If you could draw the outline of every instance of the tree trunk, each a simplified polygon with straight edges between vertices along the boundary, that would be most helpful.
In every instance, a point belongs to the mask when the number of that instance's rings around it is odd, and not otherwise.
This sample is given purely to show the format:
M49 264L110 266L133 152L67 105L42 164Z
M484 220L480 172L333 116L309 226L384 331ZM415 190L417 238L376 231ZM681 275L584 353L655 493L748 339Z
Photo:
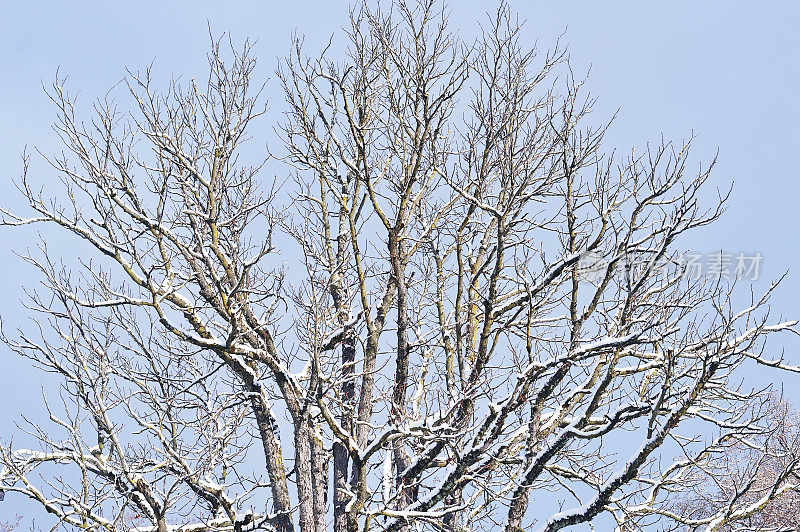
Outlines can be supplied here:
M391 422L398 427L404 423L403 412L405 407L408 376L409 355L407 286L405 276L404 251L400 235L401 229L396 227L389 236L389 246L390 258L397 291L397 353L395 377L390 418ZM406 508L412 503L413 495L412 488L404 484L401 474L410 464L409 458L404 446L404 441L400 438L393 443L393 450L396 478L396 509L401 510Z
M312 482L314 497L313 501L314 505L313 509L316 529L319 532L326 530L326 524L325 520L326 516L327 480L326 460L325 451L319 434L315 428L310 431L312 435L311 446L311 464Z
M355 347L352 327L345 331L345 339L342 346L342 399L341 426L346 433L352 433L353 425L353 403L355 396L354 363L355 357ZM347 522L345 510L349 497L347 493L348 453L344 445L337 440L333 445L334 473L334 532L343 532L347 531Z
M311 452L311 442L312 434L310 422L307 413L303 413L295 423L295 470L298 500L300 530L312 532L316 531L316 522L314 514L314 493L312 481Z
M280 442L276 436L273 429L275 421L268 409L258 397L252 396L251 405L255 414L260 437L264 451L266 468L269 476L273 500L274 511L278 514L273 521L278 532L290 532L294 531L290 516L291 504L285 473Z

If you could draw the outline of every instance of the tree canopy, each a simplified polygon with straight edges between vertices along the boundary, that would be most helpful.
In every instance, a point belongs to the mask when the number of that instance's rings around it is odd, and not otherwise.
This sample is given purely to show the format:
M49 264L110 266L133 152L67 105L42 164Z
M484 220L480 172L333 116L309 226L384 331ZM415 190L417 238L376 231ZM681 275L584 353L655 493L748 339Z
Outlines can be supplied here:
M783 372L799 369L764 349L767 335L796 332L794 321L770 322L765 308L774 286L743 309L733 307L733 287L714 278L686 276L681 237L718 219L727 197L707 187L713 163L691 170L688 142L664 142L621 157L605 144L606 123L589 120L593 101L559 44L547 51L531 47L511 10L503 3L486 19L477 42L466 42L448 27L447 8L434 0L422 0L381 8L365 4L352 8L341 61L307 53L297 38L275 78L285 94L285 113L278 119L266 109L251 47L215 38L208 56L208 78L157 86L147 69L123 82L130 113L106 96L85 115L59 78L50 89L65 153L46 158L52 175L36 178L25 167L18 186L24 206L2 209L3 226L51 225L94 250L71 268L49 253L46 244L25 259L39 268L44 290L31 293L32 327L3 338L11 349L61 380L44 404L52 424L28 428L41 449L18 449L7 443L0 451L0 492L32 498L67 528L151 532L260 529L353 532L361 530L557 530L586 523L621 530L782 530L786 523L753 522L752 513L796 489L797 447L772 444L780 434L769 416L773 395L741 383L742 369L756 363ZM700 482L725 482L730 449L746 449L748 460L733 488L716 490L702 509L686 502ZM250 133L253 122L271 119L284 144L254 161Z

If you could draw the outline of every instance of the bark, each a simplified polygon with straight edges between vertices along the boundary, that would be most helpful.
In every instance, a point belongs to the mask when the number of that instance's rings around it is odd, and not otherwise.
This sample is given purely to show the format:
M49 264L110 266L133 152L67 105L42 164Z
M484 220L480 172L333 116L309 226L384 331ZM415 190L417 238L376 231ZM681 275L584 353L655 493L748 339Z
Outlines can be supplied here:
M264 452L265 464L270 480L270 487L272 494L274 511L277 515L274 521L276 528L281 532L289 532L295 530L291 521L291 502L287 483L280 442L275 433L276 421L259 397L253 396L251 400L251 406L255 415L260 438Z
M397 291L397 329L396 366L390 420L397 427L401 427L405 422L404 416L408 383L409 357L410 352L408 334L408 294L405 273L405 257L403 241L399 233L403 230L399 226L389 235L389 251L393 274ZM402 474L410 465L410 460L403 439L398 438L393 445L394 463L396 474L396 509L401 510L406 508L412 503L414 492L413 487L408 480L404 478Z
M342 345L342 411L340 419L342 429L350 435L353 431L353 424L355 389L355 344L352 330L345 330L345 339ZM345 508L349 500L347 492L349 453L343 444L338 440L333 443L334 477L334 531L339 532L345 532L347 528L347 520Z
M322 440L316 429L312 430L311 453L311 473L312 477L313 493L315 525L317 532L322 532L326 530L326 506L328 489L327 482L328 478L327 469L327 459Z
M312 532L316 530L316 517L314 513L314 494L311 459L311 450L312 428L306 413L295 422L295 475L297 488L300 530Z

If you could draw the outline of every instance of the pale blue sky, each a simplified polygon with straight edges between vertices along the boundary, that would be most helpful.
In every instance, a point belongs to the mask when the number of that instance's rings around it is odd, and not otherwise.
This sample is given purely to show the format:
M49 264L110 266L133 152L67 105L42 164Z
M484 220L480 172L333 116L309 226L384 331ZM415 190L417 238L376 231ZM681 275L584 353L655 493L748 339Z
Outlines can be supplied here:
M795 163L800 146L800 33L800 3L712 2L555 2L511 0L512 8L528 21L526 38L547 47L564 30L575 70L581 72L592 66L589 88L599 100L595 110L599 121L621 110L605 141L622 152L660 138L679 140L695 132L694 160L710 161L719 147L719 161L713 181L722 188L736 182L730 208L720 223L691 237L684 245L705 253L719 250L761 252L764 257L762 279L775 278L787 269L791 271L773 305L775 314L800 317L800 251L799 174ZM191 75L202 71L210 24L215 32L230 31L235 39L256 38L263 73L269 74L287 49L292 30L305 35L311 51L327 40L346 20L348 3L315 1L271 2L147 1L131 2L3 2L0 29L0 199L5 206L18 202L9 181L19 175L22 147L36 146L46 153L59 149L49 125L56 115L40 86L51 82L57 68L70 77L69 87L81 90L84 104L101 95L124 75L125 66L135 69L154 61L159 71ZM23 323L22 288L38 282L38 277L11 252L35 244L37 232L33 229L13 232L0 230L0 314L7 330ZM24 412L37 419L41 376L0 347L0 438L13 433L12 421ZM452 24L470 37L477 21L493 2L451 1ZM8 497L0 506L0 521L17 512L30 512L30 506L11 507ZM267 98L279 103L281 96L274 81L267 83ZM51 244L69 255L71 248L60 241ZM286 171L277 164L268 171L279 175Z

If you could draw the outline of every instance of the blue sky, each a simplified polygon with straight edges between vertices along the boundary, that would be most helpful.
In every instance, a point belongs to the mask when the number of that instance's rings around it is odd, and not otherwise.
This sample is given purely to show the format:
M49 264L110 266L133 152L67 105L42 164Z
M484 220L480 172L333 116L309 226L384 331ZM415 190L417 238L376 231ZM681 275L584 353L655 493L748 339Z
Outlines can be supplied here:
M763 255L762 282L790 272L773 304L773 313L800 317L796 300L800 286L800 215L798 209L800 178L795 161L800 147L800 33L800 4L786 1L768 4L751 2L555 2L511 0L511 7L527 20L526 39L547 48L563 31L576 72L591 70L589 88L598 99L595 116L601 121L620 111L606 138L606 148L626 152L662 137L679 141L695 133L694 162L709 162L720 149L713 183L724 189L735 183L729 210L718 224L690 237L683 245L703 253L717 250L759 252ZM123 77L126 66L134 70L155 61L157 72L192 75L203 71L209 24L214 32L229 31L236 41L247 37L258 39L257 52L265 79L288 49L291 31L305 35L309 51L317 49L347 20L347 2L296 1L226 2L191 1L147 2L4 2L0 33L0 201L8 207L17 201L10 181L21 173L20 154L26 145L50 154L59 148L50 126L56 111L41 89L53 80L57 68L69 77L69 87L81 91L80 100L87 106ZM24 324L23 287L33 288L38 281L36 273L12 253L36 245L36 229L0 232L0 315L7 330ZM16 430L12 423L23 412L37 420L42 376L0 347L0 438L4 440ZM451 24L469 38L475 33L476 23L493 2L451 1ZM30 512L30 506L10 507L7 501L0 504L0 521L17 512ZM267 98L279 104L281 95L273 75L267 86ZM68 256L74 250L59 240L51 245ZM268 171L276 176L287 171L277 164ZM766 382L772 375L766 373L755 376ZM36 172L47 171L42 165L33 164ZM266 121L280 119L276 110Z

